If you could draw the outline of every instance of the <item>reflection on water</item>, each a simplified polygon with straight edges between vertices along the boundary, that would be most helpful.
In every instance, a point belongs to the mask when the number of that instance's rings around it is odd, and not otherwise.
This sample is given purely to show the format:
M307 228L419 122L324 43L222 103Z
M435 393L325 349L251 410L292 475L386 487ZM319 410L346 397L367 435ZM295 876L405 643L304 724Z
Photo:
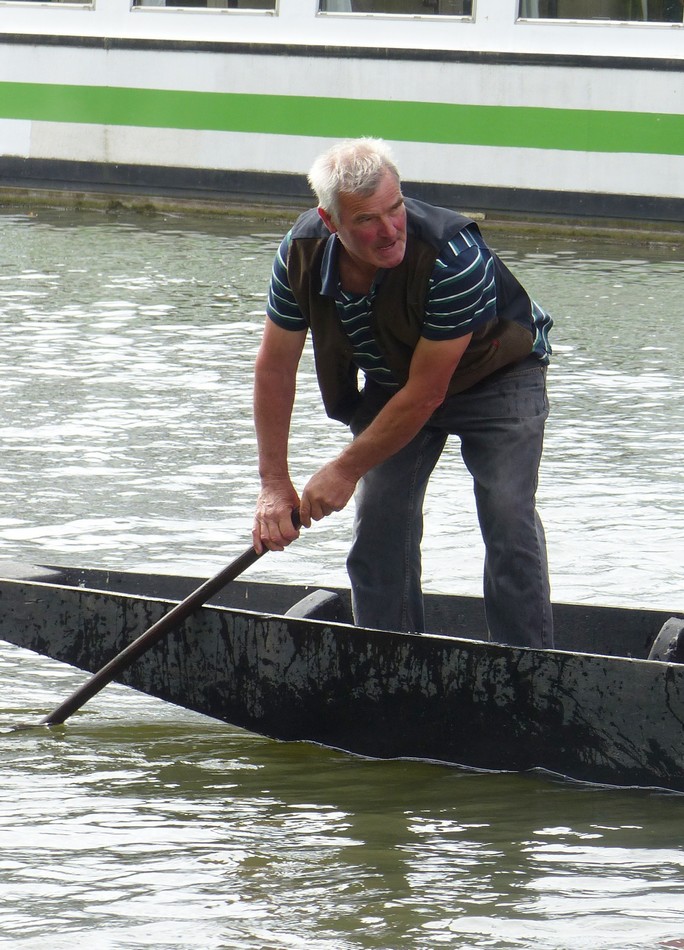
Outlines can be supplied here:
M49 931L51 947L314 948L572 948L642 948L684 933L684 900L681 893L684 852L678 832L684 810L683 796L586 788L536 775L479 774L425 763L367 761L310 745L275 743L169 707L119 687L109 687L66 727L0 735L2 910L2 941L21 950L42 947ZM28 676L25 652L10 648L0 656L2 676L15 670L19 677L3 710L2 719L30 719L74 686L79 675L33 657Z
M684 937L682 796L586 788L542 776L484 775L422 763L366 761L312 746L273 743L110 685L62 729L8 732L11 723L38 720L83 681L74 671L2 644L0 762L0 945L16 948L251 948L324 950L458 948L630 950ZM281 229L259 234L254 224L199 221L168 216L147 219L44 212L0 216L1 393L0 556L18 560L213 573L248 544L256 486L249 378L261 330L268 272ZM593 246L556 237L533 240L498 234L491 240L556 319L550 386L552 407L540 488L556 598L681 608L683 344L677 317L684 265L681 249ZM482 554L467 477L452 444L440 464L428 497L425 554L426 588L479 593ZM268 556L250 571L265 579L343 583L350 514L348 510L316 526L284 555ZM347 438L321 415L308 353L293 434L293 468L298 485Z
M4 471L0 479L0 537L7 556L25 559L134 567L144 564L205 574L244 548L249 535L256 490L254 439L251 420L251 368L261 332L268 274L277 236L185 231L166 218L134 226L87 215L60 227L62 217L46 214L49 221L19 217L1 218L0 302L5 317L0 329L3 397L0 430L4 446ZM324 452L332 453L345 432L329 428L316 404L293 435L295 472L302 481ZM310 370L302 385L303 397L315 387ZM341 572L340 543L343 518L338 519L337 570ZM328 537L316 550L318 556L331 544Z

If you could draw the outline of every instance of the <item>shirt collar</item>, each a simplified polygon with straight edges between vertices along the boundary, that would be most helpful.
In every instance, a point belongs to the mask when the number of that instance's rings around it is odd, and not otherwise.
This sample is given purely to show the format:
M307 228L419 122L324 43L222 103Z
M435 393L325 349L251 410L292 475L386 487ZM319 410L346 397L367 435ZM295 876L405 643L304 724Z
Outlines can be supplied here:
M339 261L340 243L336 232L331 232L327 240L321 263L321 288L320 295L336 298L340 296ZM381 282L386 272L384 269L380 269L377 273L370 292L372 296Z

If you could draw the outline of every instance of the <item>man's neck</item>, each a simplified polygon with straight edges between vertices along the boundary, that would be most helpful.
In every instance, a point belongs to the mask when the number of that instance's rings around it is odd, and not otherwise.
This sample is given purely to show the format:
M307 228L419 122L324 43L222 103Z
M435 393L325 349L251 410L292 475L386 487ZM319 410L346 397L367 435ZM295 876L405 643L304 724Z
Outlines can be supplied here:
M377 272L376 268L361 265L352 258L340 243L338 263L340 282L342 289L351 293L367 294L372 288Z

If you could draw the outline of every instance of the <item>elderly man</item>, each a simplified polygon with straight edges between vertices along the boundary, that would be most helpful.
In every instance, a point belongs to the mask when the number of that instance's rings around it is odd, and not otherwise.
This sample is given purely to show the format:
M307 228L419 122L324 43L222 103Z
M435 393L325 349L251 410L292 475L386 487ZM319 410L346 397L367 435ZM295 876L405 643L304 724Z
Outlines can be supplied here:
M411 632L424 630L420 545L423 531L423 502L428 480L450 434L460 437L462 457L473 478L478 517L486 551L484 578L485 612L491 640L546 649L554 645L544 531L534 502L548 406L545 385L550 319L486 244L474 222L460 214L403 197L399 174L386 143L372 138L341 142L317 158L308 176L319 206L301 215L281 244L273 267L264 334L255 368L255 415L261 483L252 538L256 549L281 550L298 536L290 515L297 506L304 527L344 507L355 493L356 511L353 542L347 562L356 624ZM299 362L307 333L311 331L318 379L326 414L349 425L355 438L311 477L300 496L288 476L288 437ZM357 383L359 369L365 378L362 392Z

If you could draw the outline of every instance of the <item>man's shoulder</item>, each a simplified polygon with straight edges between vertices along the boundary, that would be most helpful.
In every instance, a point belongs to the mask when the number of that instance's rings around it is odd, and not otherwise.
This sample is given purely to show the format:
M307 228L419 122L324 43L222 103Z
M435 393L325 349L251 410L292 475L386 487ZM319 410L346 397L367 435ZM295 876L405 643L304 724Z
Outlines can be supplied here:
M316 208L311 208L304 212L298 217L293 226L290 233L292 239L327 237L329 233Z
M408 231L413 236L439 249L448 241L465 228L474 225L474 220L454 210L431 204L412 198L405 198Z

